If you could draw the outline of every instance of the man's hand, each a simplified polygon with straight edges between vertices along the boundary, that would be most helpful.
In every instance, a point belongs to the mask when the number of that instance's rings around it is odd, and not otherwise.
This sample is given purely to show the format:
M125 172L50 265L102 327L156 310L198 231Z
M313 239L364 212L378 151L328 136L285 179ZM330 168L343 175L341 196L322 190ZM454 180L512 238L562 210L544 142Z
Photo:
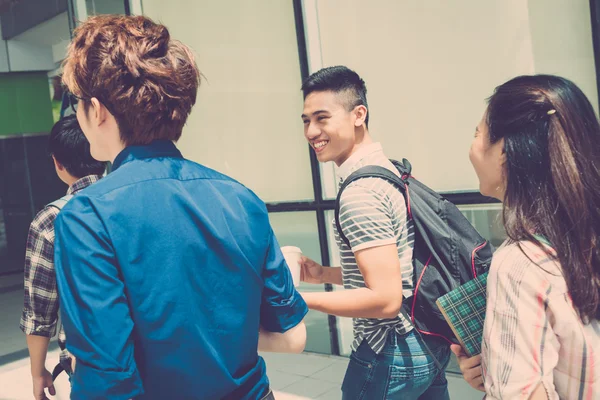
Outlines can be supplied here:
M485 392L482 373L481 362L481 355L474 356L469 358L460 345L453 344L451 347L452 352L456 355L460 368L464 378L474 389Z
M308 257L302 256L300 261L301 271L301 275L300 277L302 282L314 284L320 284L324 283L323 278L324 267L314 261Z
M55 396L56 392L54 387L51 373L47 369L43 369L41 376L32 376L33 386L33 392L35 400L49 400L45 393L45 389L48 388L48 391L51 396Z

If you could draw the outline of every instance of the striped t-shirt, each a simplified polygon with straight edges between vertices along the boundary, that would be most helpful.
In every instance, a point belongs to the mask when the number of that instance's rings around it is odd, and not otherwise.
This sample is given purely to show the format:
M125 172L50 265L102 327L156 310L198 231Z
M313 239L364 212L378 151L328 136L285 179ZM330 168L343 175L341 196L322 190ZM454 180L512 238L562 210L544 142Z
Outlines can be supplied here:
M397 289L403 291L404 297L410 297L413 292L413 268L412 261L414 238L414 226L407 216L407 209L404 197L400 191L390 183L380 178L362 178L350 184L343 192L340 201L340 222L343 233L350 243L351 248L341 240L334 220L333 223L336 241L340 250L343 283L345 289L354 289L367 287L355 259L354 252L368 248L396 243L402 272L403 287ZM392 319L353 318L354 340L351 347L355 351L364 339L375 353L379 353L382 349L389 332L394 331L401 335L413 329L410 323L400 314ZM399 173L384 154L379 143L373 143L354 153L340 168L338 172L343 181L353 172L366 165L375 165L385 167L397 174Z

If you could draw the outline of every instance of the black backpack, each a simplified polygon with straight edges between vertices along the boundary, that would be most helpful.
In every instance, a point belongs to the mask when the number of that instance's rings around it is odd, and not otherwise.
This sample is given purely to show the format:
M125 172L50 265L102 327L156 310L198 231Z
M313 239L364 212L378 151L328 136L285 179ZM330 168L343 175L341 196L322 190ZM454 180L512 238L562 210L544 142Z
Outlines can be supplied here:
M422 334L442 337L449 342L459 343L436 304L437 299L450 291L489 270L493 251L493 246L480 235L455 205L411 176L411 165L405 158L402 163L391 160L400 173L401 178L386 168L375 166L366 166L357 170L346 179L340 189L336 200L335 221L341 239L350 247L350 243L342 231L339 219L340 198L343 191L351 182L368 177L377 177L393 183L402 193L406 201L408 214L414 223L415 235L413 258L414 275L413 296L403 299L402 310L403 314L409 317L414 327Z
M48 205L56 208L60 211L74 195L69 194L62 197L48 204ZM67 371L63 365L59 362L54 368L52 372L52 380L55 381L58 376L63 372ZM61 350L65 350L64 346L60 343Z

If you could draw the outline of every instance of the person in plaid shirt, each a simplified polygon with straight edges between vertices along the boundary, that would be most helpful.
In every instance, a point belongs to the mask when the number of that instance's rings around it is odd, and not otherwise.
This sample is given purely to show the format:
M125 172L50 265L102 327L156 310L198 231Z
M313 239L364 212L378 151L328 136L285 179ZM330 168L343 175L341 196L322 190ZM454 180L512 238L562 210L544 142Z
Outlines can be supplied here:
M54 258L54 223L60 208L50 203L38 213L31 224L29 230L26 249L24 275L24 307L19 327L27 336L27 341L31 362L34 395L34 399L46 399L44 388L48 388L51 395L55 395L51 374L45 367L46 356L50 339L56 334L57 328L59 303L53 258ZM105 163L94 160L90 154L90 146L79 126L75 114L62 119L53 126L49 138L49 150L52 156L58 177L69 186L67 195L73 195L100 179L106 167ZM58 338L59 345L63 351L60 357L61 364L69 373L71 361L65 347L65 336L61 326Z
M479 179L481 193L503 201L503 219L508 239L494 254L487 281L487 305L481 355L468 359L458 346L453 346L465 378L474 387L486 392L486 399L587 399L600 399L600 240L600 125L593 107L580 89L571 81L552 75L519 76L498 87L490 99L487 110L477 128L469 156Z

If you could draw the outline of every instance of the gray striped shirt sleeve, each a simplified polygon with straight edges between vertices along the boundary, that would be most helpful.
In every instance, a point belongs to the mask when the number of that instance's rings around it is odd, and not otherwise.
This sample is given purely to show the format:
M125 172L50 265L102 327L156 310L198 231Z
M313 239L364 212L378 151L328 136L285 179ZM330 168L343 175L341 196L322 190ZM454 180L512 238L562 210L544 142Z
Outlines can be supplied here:
M339 215L342 231L350 243L353 252L374 247L392 244L396 244L397 240L397 233L394 228L392 207L384 194L370 188L364 187L359 184L351 184L344 191L340 200L340 213Z

